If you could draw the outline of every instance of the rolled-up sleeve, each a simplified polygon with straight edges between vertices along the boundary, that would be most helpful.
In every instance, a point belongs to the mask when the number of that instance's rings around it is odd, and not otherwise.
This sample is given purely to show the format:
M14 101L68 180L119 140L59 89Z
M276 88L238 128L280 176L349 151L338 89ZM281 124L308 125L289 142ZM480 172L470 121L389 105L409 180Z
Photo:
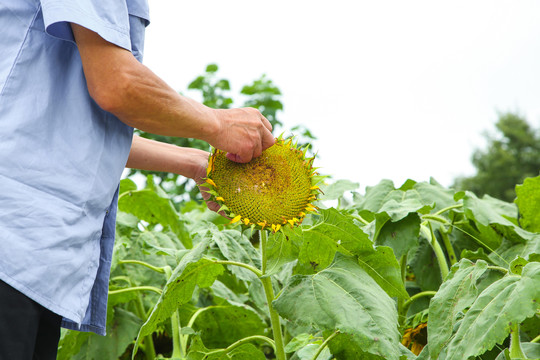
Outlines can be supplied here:
M41 0L41 5L44 19L45 31L50 35L68 41L74 41L73 35L71 30L70 23L75 23L97 33L107 41L125 49L131 51L130 27L128 7L125 0L80 0L76 1L70 0Z

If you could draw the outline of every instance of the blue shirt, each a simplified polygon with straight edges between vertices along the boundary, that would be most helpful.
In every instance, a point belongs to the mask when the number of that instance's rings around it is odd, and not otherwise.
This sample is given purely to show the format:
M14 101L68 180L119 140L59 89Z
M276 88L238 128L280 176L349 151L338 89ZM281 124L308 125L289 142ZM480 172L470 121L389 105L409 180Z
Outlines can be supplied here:
M63 327L105 334L108 282L113 245L118 184L130 150L133 129L100 108L89 95L79 54L69 23L77 23L97 33L106 40L130 51L141 61L142 57L144 31L149 19L147 0L0 0L0 178L0 279L64 318Z

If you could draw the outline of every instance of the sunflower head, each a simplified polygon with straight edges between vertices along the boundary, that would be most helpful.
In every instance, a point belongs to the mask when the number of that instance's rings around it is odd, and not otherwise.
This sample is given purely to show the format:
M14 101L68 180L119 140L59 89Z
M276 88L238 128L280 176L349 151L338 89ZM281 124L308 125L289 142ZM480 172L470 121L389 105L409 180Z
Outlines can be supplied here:
M313 203L320 191L317 183L323 178L316 173L313 164L314 157L306 158L306 149L299 149L292 139L283 139L279 136L273 146L263 151L262 155L247 163L238 163L228 160L225 152L215 149L210 156L206 181L202 186L207 187L211 196L210 200L217 202L228 217L232 218L231 223L239 222L246 226L260 229L269 228L275 232L284 226L294 226L302 222L307 213L317 210Z

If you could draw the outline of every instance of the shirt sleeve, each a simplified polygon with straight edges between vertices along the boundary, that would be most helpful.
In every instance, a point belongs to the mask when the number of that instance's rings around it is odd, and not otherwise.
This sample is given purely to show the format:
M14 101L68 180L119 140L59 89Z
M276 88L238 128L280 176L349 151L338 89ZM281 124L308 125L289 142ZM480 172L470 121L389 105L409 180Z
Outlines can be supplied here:
M126 0L80 0L76 1L70 0L41 0L41 5L45 27L45 31L50 35L68 41L75 41L71 30L70 23L75 23L97 33L105 40L127 50L131 51L130 29L128 8Z

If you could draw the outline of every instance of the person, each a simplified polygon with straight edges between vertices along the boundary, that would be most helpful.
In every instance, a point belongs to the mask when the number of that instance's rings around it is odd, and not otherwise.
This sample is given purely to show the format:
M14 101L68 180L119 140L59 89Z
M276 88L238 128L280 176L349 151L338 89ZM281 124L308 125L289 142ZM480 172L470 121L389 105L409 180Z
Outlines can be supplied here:
M0 22L2 26L0 70L0 359L56 359L60 327L105 334L106 307L119 181L124 167L173 172L199 181L204 176L209 154L201 150L179 147L133 136L133 128L161 135L198 138L227 153L232 161L248 162L274 143L271 124L258 110L247 108L221 110L209 108L179 94L141 63L144 47L144 31L149 22L147 0L0 0ZM182 42L179 36L174 46Z

